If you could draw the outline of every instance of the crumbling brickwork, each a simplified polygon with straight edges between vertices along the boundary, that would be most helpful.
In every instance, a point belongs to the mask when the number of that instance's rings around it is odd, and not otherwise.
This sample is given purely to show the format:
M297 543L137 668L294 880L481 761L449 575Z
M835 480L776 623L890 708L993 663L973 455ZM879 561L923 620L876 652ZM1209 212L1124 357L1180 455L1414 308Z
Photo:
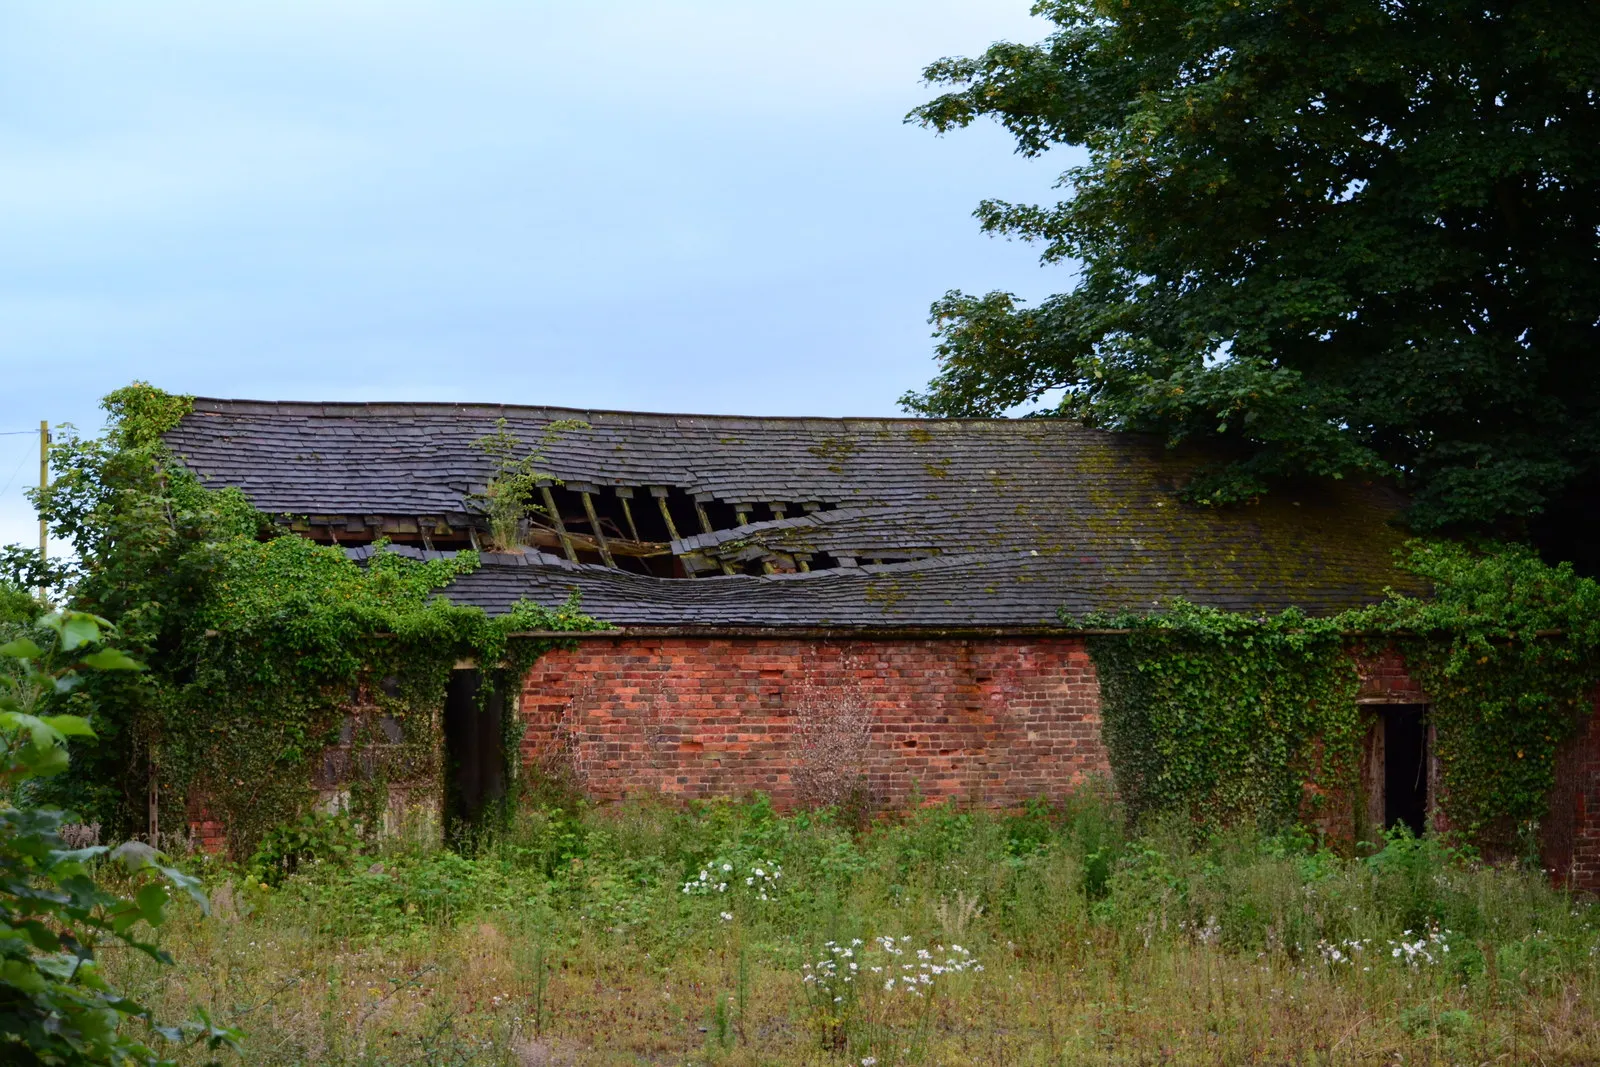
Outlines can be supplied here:
M1003 805L1065 793L1089 778L1110 776L1100 733L1098 688L1093 665L1081 639L1020 638L821 640L750 637L587 638L574 650L548 653L526 679L521 707L528 725L523 754L528 762L562 761L592 798L613 799L652 791L689 799L764 791L782 808L795 804L809 755L802 741L802 719L841 718L840 737L851 735L850 721L864 711L869 722L858 761L871 802L895 806L915 794L931 800L956 797Z
M191 802L187 822L188 834L196 849L204 854L215 855L225 853L228 847L227 830L223 823L212 815L200 799L197 798Z
M1361 681L1356 699L1363 702L1384 703L1427 703L1427 698L1419 684L1412 678L1402 657L1392 649L1366 649L1356 649L1357 672Z
M1573 888L1593 893L1600 893L1600 700L1573 746L1573 836L1568 879Z

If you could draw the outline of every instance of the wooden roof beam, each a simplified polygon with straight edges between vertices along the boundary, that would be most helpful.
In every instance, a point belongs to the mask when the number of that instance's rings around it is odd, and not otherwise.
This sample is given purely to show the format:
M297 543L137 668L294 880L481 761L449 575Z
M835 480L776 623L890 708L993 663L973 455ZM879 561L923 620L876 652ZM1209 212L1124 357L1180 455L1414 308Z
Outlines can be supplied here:
M615 570L617 566L613 558L594 506L591 493L587 489L579 491L596 545L604 563Z
M579 562L574 546L555 503L551 489L548 483L540 486L541 493L544 506L552 521L568 560L575 563Z

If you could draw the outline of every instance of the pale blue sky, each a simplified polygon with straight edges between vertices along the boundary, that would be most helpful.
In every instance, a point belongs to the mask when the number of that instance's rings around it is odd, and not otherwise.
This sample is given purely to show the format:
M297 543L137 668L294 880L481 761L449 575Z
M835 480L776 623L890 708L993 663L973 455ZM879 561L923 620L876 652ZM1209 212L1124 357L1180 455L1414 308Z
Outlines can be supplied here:
M500 2L36 2L0 1L0 432L33 428L41 418L98 428L97 397L137 377L182 393L258 398L467 400L667 411L845 415L887 414L932 372L927 305L947 288L1009 289L1034 299L1066 285L1064 268L1039 268L1034 249L982 237L969 213L982 196L1041 200L1068 159L1022 160L993 126L939 138L900 119L932 91L919 83L921 65L942 55L976 53L995 39L1038 40L1048 26L1027 16L1028 0ZM0 435L0 542L37 539L22 491L36 480L36 440Z

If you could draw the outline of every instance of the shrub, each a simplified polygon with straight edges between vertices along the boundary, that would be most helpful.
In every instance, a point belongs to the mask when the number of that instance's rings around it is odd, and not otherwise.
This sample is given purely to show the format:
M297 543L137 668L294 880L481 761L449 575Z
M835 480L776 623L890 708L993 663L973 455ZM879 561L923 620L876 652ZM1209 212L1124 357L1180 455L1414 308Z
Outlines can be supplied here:
M264 883L275 886L307 864L318 863L345 864L360 853L361 835L347 814L316 811L306 814L296 821L273 828L265 834L250 862L251 871Z
M28 803L28 785L68 767L67 738L94 736L87 719L73 714L43 714L50 703L76 688L83 670L137 670L141 667L117 649L97 646L112 632L106 620L78 612L56 612L42 618L32 632L0 645L0 763L0 786L12 801L0 809L0 1060L24 1064L154 1064L168 1062L123 1027L140 1018L154 1036L170 1041L194 1040L214 1050L234 1045L235 1032L215 1026L202 1011L197 1022L180 1027L155 1026L145 1008L114 990L101 974L95 951L100 941L119 942L160 962L171 962L166 953L141 935L139 927L157 928L167 920L172 888L184 890L203 910L208 902L195 881L163 863L164 857L148 845L131 841L112 851L101 845L72 849L62 840L63 812ZM96 863L103 857L120 867L128 879L128 896L106 890L96 879Z

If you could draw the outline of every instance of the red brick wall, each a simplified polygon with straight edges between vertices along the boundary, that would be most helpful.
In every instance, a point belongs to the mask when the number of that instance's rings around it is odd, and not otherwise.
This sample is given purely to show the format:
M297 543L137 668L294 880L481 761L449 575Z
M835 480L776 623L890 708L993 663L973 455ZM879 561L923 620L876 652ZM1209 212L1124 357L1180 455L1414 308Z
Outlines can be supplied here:
M1573 838L1568 879L1573 888L1600 894L1600 700L1592 713L1575 745L1575 764Z
M1091 776L1110 778L1100 734L1098 685L1092 663L1080 639L819 640L770 638L628 638L585 639L576 650L552 653L540 660L526 680L520 708L528 724L523 753L526 762L565 761L590 797L609 800L652 791L689 799L766 792L781 807L796 802L796 772L806 758L797 736L797 723L813 706L855 705L871 720L863 764L872 801L887 805L902 803L916 790L928 800L956 797L1007 806L1042 795L1058 797ZM1600 891L1600 726L1591 724L1563 772L1565 788L1552 795L1567 836L1558 865L1578 888ZM1388 650L1358 649L1361 700L1394 703L1427 703L1427 698L1399 656Z
M216 855L225 852L228 847L227 828L209 812L198 797L190 802L187 821L189 835L196 849L205 854Z
M528 725L523 747L525 762L560 761L568 763L589 795L602 800L656 792L684 798L734 796L762 790L783 807L796 801L797 771L808 759L796 733L800 719L842 707L854 708L870 722L860 759L872 801L891 806L905 802L915 790L930 801L953 797L1003 805L1064 793L1090 778L1110 778L1100 734L1099 697L1095 669L1081 639L1017 638L831 640L764 638L585 638L574 650L548 653L525 679L520 709ZM1565 755L1553 815L1564 826L1559 869L1578 888L1600 893L1600 722L1593 718ZM1362 699L1423 703L1427 699L1393 653L1358 651ZM223 828L197 803L190 817L191 830L207 852L223 847Z
M1110 775L1099 732L1098 682L1082 640L1062 638L847 640L633 637L583 640L575 650L553 652L540 659L526 680L520 708L529 726L523 750L526 761L566 760L589 795L601 800L654 791L691 799L763 791L782 807L797 800L796 770L808 758L797 737L798 720L844 706L860 709L871 721L862 760L872 801L893 806L917 791L925 798L963 797L995 804L1019 803L1039 795L1060 796L1087 777Z
M1383 701L1391 703L1428 703L1427 699L1420 686L1410 675L1403 658L1392 649L1373 650L1365 648L1355 650L1360 684L1356 699L1366 701Z

